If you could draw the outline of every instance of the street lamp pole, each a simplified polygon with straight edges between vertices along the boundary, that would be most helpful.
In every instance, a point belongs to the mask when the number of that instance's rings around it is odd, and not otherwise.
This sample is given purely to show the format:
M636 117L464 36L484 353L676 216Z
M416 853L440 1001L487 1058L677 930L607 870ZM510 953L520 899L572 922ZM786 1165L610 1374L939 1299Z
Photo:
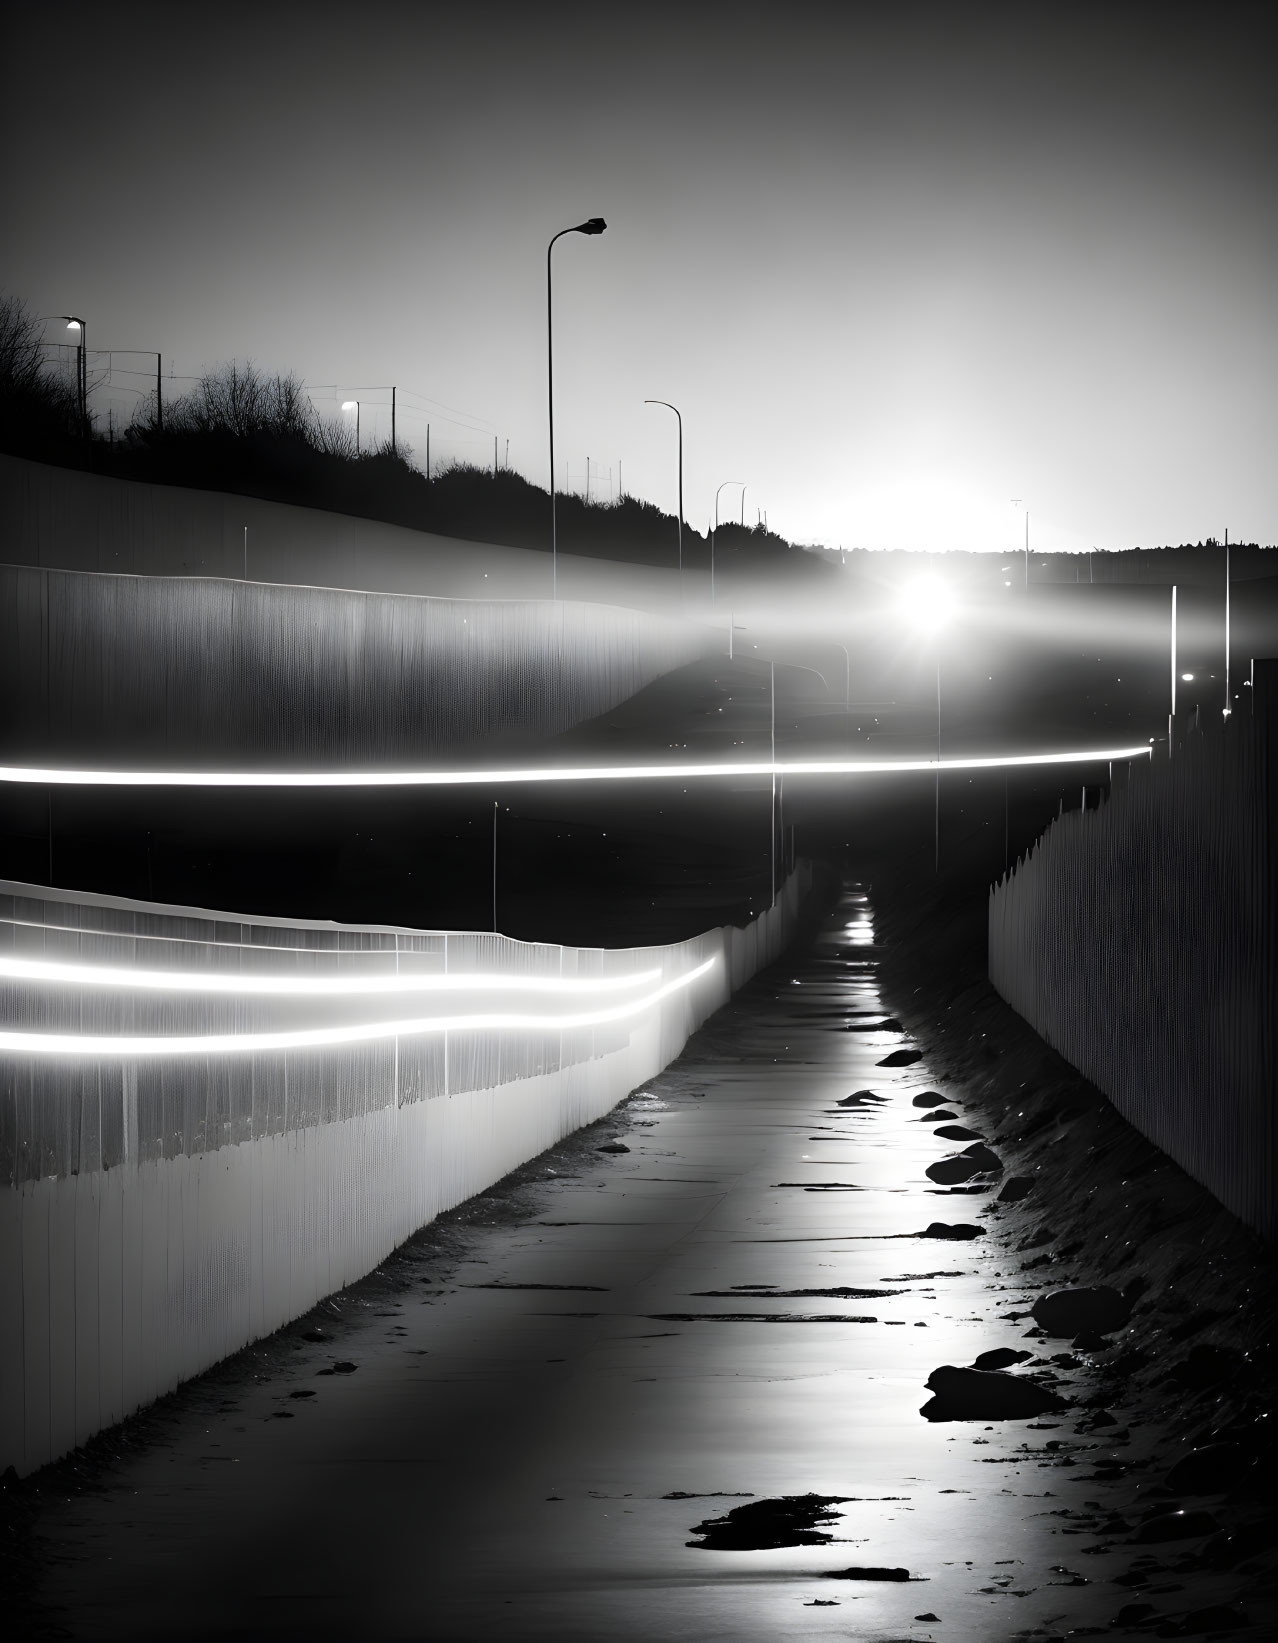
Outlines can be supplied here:
M602 234L607 226L604 219L596 217L556 233L549 242L547 250L547 312L548 412L550 470L550 490L552 529L552 599L557 598L557 527L555 489L554 428L553 413L553 349L552 250L557 240L567 234L580 233L591 235Z
M356 399L343 402L342 409L346 413L353 409L356 414L356 453L358 458L360 451L360 401Z
M682 571L682 529L683 507L683 461L682 418L677 408L668 402L646 398L644 404L656 404L672 410L676 416L678 423L678 569Z
M719 500L722 489L742 482L729 481L723 483L716 489L715 500L715 511L714 528L711 533L710 575L711 589L711 601L713 606L715 599L715 542L719 519Z
M67 329L76 329L79 333L79 339L77 343L77 406L82 428L87 426L87 326L81 317L69 315L61 315L67 323Z

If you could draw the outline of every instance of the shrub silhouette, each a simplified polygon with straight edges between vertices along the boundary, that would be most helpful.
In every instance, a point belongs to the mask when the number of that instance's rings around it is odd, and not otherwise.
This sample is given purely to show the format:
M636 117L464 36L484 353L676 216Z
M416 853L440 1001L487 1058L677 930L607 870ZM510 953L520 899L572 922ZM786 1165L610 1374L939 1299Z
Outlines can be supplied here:
M42 460L55 461L71 459L75 447L84 445L79 430L77 396L74 386L53 372L45 358L41 323L18 297L0 294L0 449Z
M176 486L224 491L351 514L454 537L542 551L551 549L549 493L513 471L457 462L425 477L403 443L356 452L354 433L346 420L321 420L296 374L268 374L251 361L230 363L205 373L190 391L164 405L162 421L154 397L141 401L123 440L86 438L78 423L75 391L46 367L39 323L16 297L0 301L0 449L43 461ZM557 496L557 538L562 552L673 569L679 561L679 535L674 517L635 496L595 503L569 492ZM716 534L716 573L786 567L788 574L829 575L828 567L769 531L724 524ZM688 572L709 573L710 539L683 522L682 564Z

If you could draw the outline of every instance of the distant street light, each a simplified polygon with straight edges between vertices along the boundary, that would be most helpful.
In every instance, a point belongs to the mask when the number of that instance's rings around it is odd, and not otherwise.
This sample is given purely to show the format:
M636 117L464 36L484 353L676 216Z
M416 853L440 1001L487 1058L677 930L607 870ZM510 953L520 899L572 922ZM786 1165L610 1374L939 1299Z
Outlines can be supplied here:
M356 453L358 458L360 451L360 401L356 399L344 401L341 408L345 412L355 411L356 417Z
M82 426L87 428L87 327L84 321L77 316L63 315L59 316L67 322L67 329L79 331L79 340L77 344L77 396L78 410Z
M582 223L560 231L550 239L547 251L547 335L548 357L548 406L550 473L550 490L552 521L552 598L557 598L557 528L555 496L554 428L553 415L553 324L551 252L557 240L567 234L576 233L599 235L605 231L606 223L603 218L595 217Z
M678 567L682 571L682 528L683 506L683 455L681 414L676 407L668 402L647 398L643 403L659 405L672 410L676 416L678 424Z
M717 489L715 495L715 515L714 528L711 533L711 554L710 558L711 584L711 601L713 606L715 599L715 541L719 520L719 500L722 489L728 486L742 483L730 480L722 483Z

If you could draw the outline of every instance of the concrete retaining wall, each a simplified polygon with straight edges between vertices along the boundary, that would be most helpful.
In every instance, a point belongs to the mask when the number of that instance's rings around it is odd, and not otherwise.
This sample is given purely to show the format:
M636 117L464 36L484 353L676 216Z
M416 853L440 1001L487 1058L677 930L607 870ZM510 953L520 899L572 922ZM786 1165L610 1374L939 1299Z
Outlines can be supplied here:
M69 760L177 767L300 767L338 763L358 767L421 758L437 750L550 737L612 708L665 672L724 650L723 636L712 629L636 610L569 602L445 599L199 578L103 574L0 565L0 758L43 766Z
M626 1022L568 1032L456 1033L428 1040L390 1039L353 1060L347 1051L128 1060L116 1055L0 1058L0 1465L27 1474L367 1272L416 1229L612 1106L676 1057L693 1030L790 941L808 880L799 868L772 909L745 929L721 928L672 947L594 952L514 942L499 936L365 929L258 919L0 884L0 936L9 952L163 968L371 974L386 966L591 977L653 967L671 977L714 958L711 972ZM200 1001L96 1001L85 991L7 984L4 1020L38 1030L188 1031ZM235 998L237 1030L259 1030L264 1022ZM269 1024L297 1023L295 1002Z
M1251 1226L1271 1239L1277 1231L1274 1111L1278 1080L1275 941L1278 850L1278 663L1256 663L1255 685L1228 724L1178 730L1173 749L1131 767L1099 810L1071 813L1058 820L990 896L989 971L994 986L1043 1038L1109 1097L1119 1112Z

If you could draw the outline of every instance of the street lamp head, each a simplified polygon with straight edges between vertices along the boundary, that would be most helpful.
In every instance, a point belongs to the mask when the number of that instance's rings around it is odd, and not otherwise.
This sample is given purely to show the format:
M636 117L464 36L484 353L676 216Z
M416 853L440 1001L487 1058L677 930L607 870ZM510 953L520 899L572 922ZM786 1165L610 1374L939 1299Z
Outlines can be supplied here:
M62 315L61 317L67 321L67 329L83 330L83 321L74 316Z
M354 400L348 400L343 402L341 407L342 411L347 412L358 410L358 402Z
M590 235L598 235L603 233L607 226L605 220L599 217L594 217L576 226L572 231Z

